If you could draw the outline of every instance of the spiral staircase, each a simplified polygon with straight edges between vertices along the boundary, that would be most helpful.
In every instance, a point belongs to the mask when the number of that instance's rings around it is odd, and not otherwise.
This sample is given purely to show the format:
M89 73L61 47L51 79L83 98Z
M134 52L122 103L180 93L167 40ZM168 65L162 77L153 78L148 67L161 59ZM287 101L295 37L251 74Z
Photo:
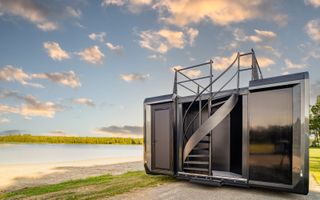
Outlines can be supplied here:
M239 51L233 62L220 74L214 79L212 74L213 62L211 59L209 62L194 66L175 70L175 75L174 94L176 94L176 104L179 104L178 86L180 86L195 94L193 100L186 108L184 112L182 121L183 137L182 167L182 171L191 174L200 174L211 175L212 171L212 146L212 142L214 139L214 133L212 132L231 112L237 103L238 101L240 78L240 73L243 71L251 70L251 80L263 79L262 75L255 53L252 48L251 52L240 54ZM196 78L189 78L184 71L204 66L209 64L210 75ZM236 71L216 92L212 92L213 85L232 69ZM241 68L240 61L243 56L252 56L252 62L251 67ZM237 77L236 82L237 85L235 89L226 94L222 90ZM191 82L197 86L197 91L195 91L185 85L186 82ZM191 110L198 104L198 112L190 119ZM198 81L204 79L209 79L209 84L204 87ZM208 116L206 120L202 119L204 109L207 109ZM181 81L178 81L178 74L183 76L185 80ZM205 98L205 104L202 105L204 95L210 95ZM199 121L197 127L194 128L195 120ZM194 131L190 134L190 130ZM221 95L222 91L224 95Z

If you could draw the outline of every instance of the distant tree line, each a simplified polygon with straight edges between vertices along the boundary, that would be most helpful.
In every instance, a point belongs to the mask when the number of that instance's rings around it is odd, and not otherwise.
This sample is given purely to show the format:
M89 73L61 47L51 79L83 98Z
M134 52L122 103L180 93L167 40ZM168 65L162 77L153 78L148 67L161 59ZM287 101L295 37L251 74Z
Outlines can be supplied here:
M311 146L314 147L320 147L320 96L318 96L316 103L316 104L311 107L310 111L310 117L309 124L310 134L314 136L314 140L311 142Z
M131 138L109 137L85 137L63 136L37 136L28 134L24 134L22 135L14 135L0 136L0 143L52 143L56 144L60 143L69 144L139 144L143 144L143 138Z

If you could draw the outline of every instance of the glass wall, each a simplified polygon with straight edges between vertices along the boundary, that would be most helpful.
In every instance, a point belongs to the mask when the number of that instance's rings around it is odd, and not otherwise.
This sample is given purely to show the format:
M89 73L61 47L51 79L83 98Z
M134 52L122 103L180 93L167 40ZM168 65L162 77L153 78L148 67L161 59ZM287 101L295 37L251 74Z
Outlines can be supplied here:
M270 182L288 184L292 184L292 151L293 117L293 89L291 88L281 88L264 91L258 91L250 93L248 102L249 112L249 176L250 180Z

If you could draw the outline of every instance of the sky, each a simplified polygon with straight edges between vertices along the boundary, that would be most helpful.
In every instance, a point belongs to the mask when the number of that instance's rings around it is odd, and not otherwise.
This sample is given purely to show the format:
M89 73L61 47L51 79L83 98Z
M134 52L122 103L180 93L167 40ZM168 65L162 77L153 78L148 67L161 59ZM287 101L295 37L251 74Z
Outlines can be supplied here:
M40 135L114 136L127 137L142 137L143 113L143 100L148 97L163 95L172 93L174 73L172 69L202 63L212 59L214 77L222 72L234 59L237 52L247 52L254 49L264 77L276 76L306 71L310 72L310 86L311 104L320 93L320 0L241 0L236 1L228 0L102 0L98 1L80 0L70 1L50 0L0 0L0 134L25 133ZM206 74L205 70L195 69L187 72L187 75L195 78ZM241 85L248 84L248 76L244 75Z

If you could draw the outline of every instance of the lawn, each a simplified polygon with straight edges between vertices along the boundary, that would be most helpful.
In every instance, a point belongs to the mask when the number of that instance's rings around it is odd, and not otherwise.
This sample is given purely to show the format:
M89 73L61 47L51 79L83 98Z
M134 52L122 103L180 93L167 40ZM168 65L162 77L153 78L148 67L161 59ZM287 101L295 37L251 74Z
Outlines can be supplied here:
M319 185L320 183L320 148L310 148L309 155L310 168L310 172L312 175L316 180Z
M142 188L155 186L163 184L169 182L174 181L174 178L167 176L157 175L159 176L151 175L146 175L144 171L136 171L114 176L112 175L107 175L92 177L84 179L69 181L57 184L40 186L36 187L27 188L6 193L0 193L0 199L23 199L28 197L34 199L96 199L105 198L124 193L137 189Z

